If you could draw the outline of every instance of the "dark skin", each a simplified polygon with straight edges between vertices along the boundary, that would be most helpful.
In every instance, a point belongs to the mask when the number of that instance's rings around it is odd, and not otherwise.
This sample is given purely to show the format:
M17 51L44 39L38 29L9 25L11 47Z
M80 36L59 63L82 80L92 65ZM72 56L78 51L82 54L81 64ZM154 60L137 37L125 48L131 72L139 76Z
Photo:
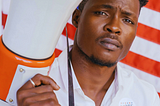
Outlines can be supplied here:
M73 48L71 52L71 59L74 71L81 87L86 96L90 98L95 102L96 106L100 106L104 96L111 84L114 79L114 74L116 67L116 63L125 57L128 52L131 45L135 37L136 33L137 26L140 7L139 0L89 0L85 5L83 11L75 10L72 21L77 30L75 37ZM29 81L18 90L17 94L18 102L19 106L44 106L45 103L48 106L59 106L59 104L53 91L51 90L57 90L59 89L51 78L45 76L41 77L43 75L39 75L32 78L34 82L38 85L44 84L43 86L33 87ZM89 59L92 57L101 62L103 65L98 64L97 64ZM44 95L43 103L39 95ZM104 65L110 63L114 64L109 67ZM50 99L47 98L47 95L51 95ZM39 92L34 89L38 89L39 87ZM45 90L51 88L47 91ZM25 90L29 88L29 90Z
M55 94L53 91L54 90L59 90L60 88L56 83L54 80L47 76L44 76L40 74L35 75L32 79L32 81L36 84L34 85L39 86L37 87L33 86L31 82L29 81L24 84L17 92L17 98L18 106L60 106L60 104L59 104Z

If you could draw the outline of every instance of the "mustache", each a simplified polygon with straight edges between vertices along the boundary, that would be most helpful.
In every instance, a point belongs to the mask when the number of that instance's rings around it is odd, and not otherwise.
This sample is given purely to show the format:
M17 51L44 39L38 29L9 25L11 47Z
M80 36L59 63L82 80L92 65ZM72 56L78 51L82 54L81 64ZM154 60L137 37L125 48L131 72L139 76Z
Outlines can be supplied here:
M123 45L121 41L120 41L118 36L114 34L108 34L110 33L106 34L97 38L96 41L97 42L101 40L101 39L108 38L116 40L119 42L120 46L119 46L121 50L123 47Z

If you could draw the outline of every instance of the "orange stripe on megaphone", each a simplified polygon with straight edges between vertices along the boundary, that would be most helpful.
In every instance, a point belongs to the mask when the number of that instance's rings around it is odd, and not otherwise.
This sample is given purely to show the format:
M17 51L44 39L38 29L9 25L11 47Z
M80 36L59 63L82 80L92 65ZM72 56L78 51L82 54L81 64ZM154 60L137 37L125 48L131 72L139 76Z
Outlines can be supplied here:
M32 60L21 57L13 53L6 48L3 44L2 39L2 35L0 38L0 99L5 100L6 100L6 98L8 94L10 87L16 71L18 65L22 65L35 68L38 68L50 66L53 62L55 57L55 54L51 55L53 56L48 59L44 60Z

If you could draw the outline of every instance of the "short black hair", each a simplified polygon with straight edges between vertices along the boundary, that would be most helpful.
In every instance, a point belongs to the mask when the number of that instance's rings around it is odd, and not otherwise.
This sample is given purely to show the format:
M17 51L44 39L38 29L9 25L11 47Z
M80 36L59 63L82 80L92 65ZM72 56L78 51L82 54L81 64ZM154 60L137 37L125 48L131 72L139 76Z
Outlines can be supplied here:
M148 0L139 0L140 4L140 8L144 6L148 3Z
M87 2L89 0L83 0L79 5L79 10L82 11L84 7L84 6ZM140 8L146 5L148 1L149 0L139 0L140 4Z
M84 7L84 6L87 2L89 0L83 0L79 5L79 10L82 11Z

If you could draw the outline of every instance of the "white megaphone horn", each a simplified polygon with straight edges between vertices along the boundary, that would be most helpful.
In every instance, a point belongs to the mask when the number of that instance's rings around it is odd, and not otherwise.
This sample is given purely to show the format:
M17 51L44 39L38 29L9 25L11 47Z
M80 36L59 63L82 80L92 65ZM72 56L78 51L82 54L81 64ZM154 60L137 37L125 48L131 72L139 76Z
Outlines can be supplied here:
M0 106L3 104L3 106L9 106L6 102L11 105L16 105L16 92L26 81L32 77L37 73L41 73L47 75L49 68L52 63L54 59L54 54L53 54L55 47L62 32L68 20L72 13L81 1L82 0L11 0L10 10L8 16L4 33L0 38Z

